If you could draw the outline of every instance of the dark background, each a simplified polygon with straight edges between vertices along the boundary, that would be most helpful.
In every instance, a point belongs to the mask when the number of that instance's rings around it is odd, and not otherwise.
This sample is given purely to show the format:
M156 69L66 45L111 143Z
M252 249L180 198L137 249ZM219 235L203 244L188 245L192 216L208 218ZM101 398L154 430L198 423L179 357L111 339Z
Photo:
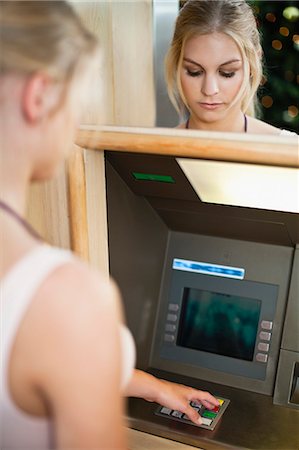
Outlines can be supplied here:
M299 1L260 1L256 0L249 2L255 11L262 40L262 45L264 53L264 69L265 81L259 90L260 108L259 117L275 126L298 132L299 128L299 62Z

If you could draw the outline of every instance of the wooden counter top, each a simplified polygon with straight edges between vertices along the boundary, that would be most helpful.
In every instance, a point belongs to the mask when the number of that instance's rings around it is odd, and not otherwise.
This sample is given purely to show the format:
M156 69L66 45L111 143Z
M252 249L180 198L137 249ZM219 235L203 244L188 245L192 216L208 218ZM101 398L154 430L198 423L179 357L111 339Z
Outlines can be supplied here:
M199 449L191 446L170 440L162 438L146 433L142 432L132 429L128 429L128 434L129 450L199 450Z
M299 168L299 159L298 136L255 135L251 134L227 133L161 128L150 128L82 126L79 131L76 138L76 144L83 148L98 150L111 150L135 153L144 153L198 158L210 160L238 162L285 167Z

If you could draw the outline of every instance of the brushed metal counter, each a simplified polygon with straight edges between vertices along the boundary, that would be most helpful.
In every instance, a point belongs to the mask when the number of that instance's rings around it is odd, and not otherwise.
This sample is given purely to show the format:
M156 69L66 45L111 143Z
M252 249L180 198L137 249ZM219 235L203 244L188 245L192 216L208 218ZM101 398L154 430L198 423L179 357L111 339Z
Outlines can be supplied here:
M232 401L214 431L205 430L195 426L181 423L170 419L157 416L154 413L157 408L157 403L149 403L140 399L129 399L128 411L129 424L131 428L207 450L234 449L269 450L299 450L299 410L273 405L272 397L254 393L230 387L198 380L190 379L186 377L158 371L151 371L154 375L173 381L185 384L208 391L215 395L226 397Z

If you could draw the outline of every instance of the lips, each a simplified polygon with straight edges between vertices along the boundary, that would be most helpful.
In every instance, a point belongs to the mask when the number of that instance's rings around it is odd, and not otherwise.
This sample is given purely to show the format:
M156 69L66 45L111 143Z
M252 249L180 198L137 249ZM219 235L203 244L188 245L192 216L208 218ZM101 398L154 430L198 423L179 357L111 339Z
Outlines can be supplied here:
M209 110L214 110L222 106L224 104L222 103L213 103L199 102L199 105L203 108Z

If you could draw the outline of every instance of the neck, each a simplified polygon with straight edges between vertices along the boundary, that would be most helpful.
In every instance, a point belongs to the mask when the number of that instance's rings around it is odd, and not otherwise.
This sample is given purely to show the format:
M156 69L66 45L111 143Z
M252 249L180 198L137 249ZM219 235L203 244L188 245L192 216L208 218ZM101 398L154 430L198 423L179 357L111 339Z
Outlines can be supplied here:
M217 121L213 121L209 122L199 119L198 117L191 113L188 124L187 128L192 129L203 130L207 131L228 132L232 132L243 133L247 131L245 128L245 121L243 112L237 111L236 113L228 115Z
M17 150L17 145L7 143L4 138L2 143L1 141L0 158L1 162L0 175L0 199L6 203L12 208L20 214L24 215L26 207L26 195L31 176L30 166L26 158L26 149Z

